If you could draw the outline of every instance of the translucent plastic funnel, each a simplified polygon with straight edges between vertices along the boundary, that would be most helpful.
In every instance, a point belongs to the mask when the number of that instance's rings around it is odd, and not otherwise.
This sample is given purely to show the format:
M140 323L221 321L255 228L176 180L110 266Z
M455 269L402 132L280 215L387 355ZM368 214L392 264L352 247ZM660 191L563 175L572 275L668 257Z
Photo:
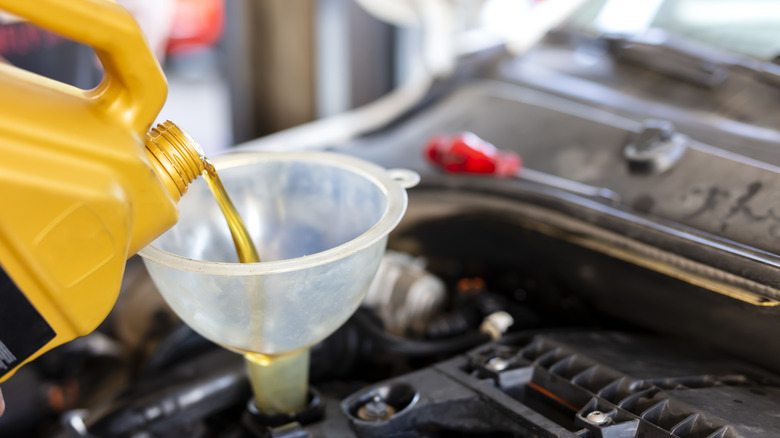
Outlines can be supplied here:
M387 235L399 222L406 209L407 200L405 188L417 183L417 174L403 170L386 170L358 159L336 154L319 152L269 153L234 154L213 160L228 192L244 220L257 247L262 263L240 264L224 218L203 181L193 184L180 203L179 223L140 252L157 287L176 313L190 326L208 339L237 350L275 355L306 348L322 340L344 323L356 309L364 296L385 250Z

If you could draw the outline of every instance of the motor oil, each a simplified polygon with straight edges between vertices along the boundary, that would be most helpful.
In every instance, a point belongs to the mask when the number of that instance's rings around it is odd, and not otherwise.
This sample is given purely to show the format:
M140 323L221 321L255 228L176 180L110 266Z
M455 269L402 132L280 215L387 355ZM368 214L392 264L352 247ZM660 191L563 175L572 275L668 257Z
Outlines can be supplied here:
M0 292L0 382L8 378L18 367L57 345L93 331L103 320L117 299L126 259L178 221L177 203L191 181L204 170L202 154L174 124L164 124L146 134L166 99L167 86L164 75L133 18L120 5L104 0L0 0L0 9L94 48L105 70L101 84L92 90L82 90L0 63L0 157L0 265L17 288L3 288Z
M281 355L270 355L227 347L231 350L244 355L255 404L260 411L268 415L279 414L292 415L304 409L307 403L308 389L308 381L309 353L307 349ZM239 261L243 263L256 263L261 261L256 248L243 221L225 189L213 164L205 157L203 175L213 196L225 218L232 237ZM264 299L255 289L248 300L254 309L263 309L262 304L253 301ZM259 324L255 324L247 329L257 332L260 330Z
M204 157L204 167L203 176L226 221L232 237L239 261L242 263L256 263L261 261L256 248L246 227L244 222L236 209L223 185L215 167L209 159Z

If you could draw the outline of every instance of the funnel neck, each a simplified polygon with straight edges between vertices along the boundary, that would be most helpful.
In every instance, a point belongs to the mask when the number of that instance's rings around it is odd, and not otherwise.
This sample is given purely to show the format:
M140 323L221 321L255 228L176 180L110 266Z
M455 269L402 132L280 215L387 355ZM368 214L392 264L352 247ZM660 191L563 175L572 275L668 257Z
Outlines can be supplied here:
M185 194L190 183L204 171L204 157L202 149L190 136L171 121L167 121L152 128L146 135L145 143L147 155L153 166L156 173L163 182L173 198L177 201Z

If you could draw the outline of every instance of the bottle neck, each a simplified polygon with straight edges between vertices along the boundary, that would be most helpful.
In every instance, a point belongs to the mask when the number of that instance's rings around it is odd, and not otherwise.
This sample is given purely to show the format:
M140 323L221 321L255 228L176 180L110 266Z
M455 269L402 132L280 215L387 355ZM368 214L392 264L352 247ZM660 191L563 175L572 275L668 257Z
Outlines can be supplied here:
M204 170L204 157L202 149L191 137L172 122L167 121L154 127L147 133L145 143L147 155L153 166L155 171L173 197L177 201L185 194L190 183L198 177Z

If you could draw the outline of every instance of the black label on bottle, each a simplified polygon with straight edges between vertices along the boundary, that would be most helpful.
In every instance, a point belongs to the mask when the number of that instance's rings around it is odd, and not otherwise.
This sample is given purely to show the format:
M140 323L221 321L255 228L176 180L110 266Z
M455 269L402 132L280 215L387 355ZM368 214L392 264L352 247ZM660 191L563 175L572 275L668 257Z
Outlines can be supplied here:
M45 345L55 337L55 332L8 276L3 269L0 269L0 378L6 374Z

